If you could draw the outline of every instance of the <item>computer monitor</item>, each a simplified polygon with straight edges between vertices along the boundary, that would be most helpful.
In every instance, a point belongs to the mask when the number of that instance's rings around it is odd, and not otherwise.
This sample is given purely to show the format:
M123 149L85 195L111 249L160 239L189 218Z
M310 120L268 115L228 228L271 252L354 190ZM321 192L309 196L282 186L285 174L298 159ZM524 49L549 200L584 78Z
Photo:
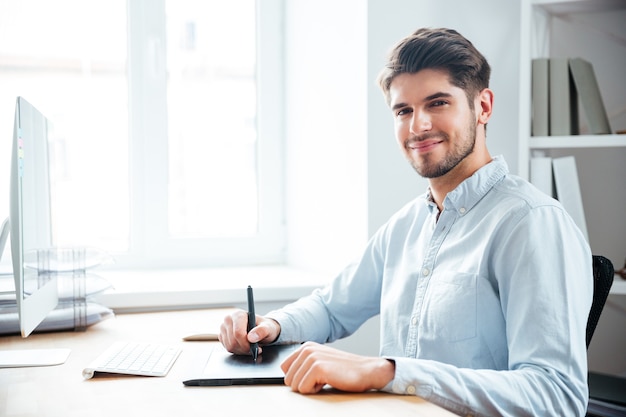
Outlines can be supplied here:
M52 247L50 180L49 134L51 126L47 118L24 98L18 97L16 101L10 176L9 219L2 224L4 230L0 230L0 257L4 251L7 233L10 237L10 242L16 302L22 337L27 337L58 304L58 292L57 281L54 276L41 277L37 268L26 265L25 259ZM0 367L46 365L58 363L64 354L67 358L67 350L51 349L40 349L35 351L18 351L14 350L0 351Z

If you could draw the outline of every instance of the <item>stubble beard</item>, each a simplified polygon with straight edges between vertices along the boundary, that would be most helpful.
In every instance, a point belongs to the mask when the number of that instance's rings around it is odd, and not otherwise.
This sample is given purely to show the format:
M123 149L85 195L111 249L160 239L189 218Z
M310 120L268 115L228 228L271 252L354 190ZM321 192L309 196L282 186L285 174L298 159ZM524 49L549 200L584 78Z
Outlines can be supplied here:
M421 156L420 160L408 160L417 173L424 178L438 178L448 173L473 152L476 140L476 129L472 120L468 126L466 140L454 147L441 161L435 160L433 155L427 154ZM443 132L439 132L434 134L431 133L411 138L407 143L424 140L427 138L438 137L445 141L449 141L449 135Z

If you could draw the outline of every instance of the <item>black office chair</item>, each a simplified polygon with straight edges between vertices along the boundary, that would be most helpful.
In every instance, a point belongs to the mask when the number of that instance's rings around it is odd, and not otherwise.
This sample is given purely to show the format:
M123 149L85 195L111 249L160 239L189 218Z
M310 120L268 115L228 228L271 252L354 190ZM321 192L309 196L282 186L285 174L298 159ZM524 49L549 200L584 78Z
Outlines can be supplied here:
M589 404L586 415L588 417L610 417L618 415L623 415L626 409L623 405L624 394L619 392L618 383L624 386L626 383L622 378L593 372L589 372L588 380L590 392ZM594 288L592 304L589 314L586 331L586 342L588 348L592 337L604 306L614 279L614 268L610 260L602 256L593 255L593 266Z
M589 313L586 331L586 341L588 349L592 337L599 320L602 311L610 291L614 278L614 267L610 260L600 255L593 255L593 269L594 287L592 305Z

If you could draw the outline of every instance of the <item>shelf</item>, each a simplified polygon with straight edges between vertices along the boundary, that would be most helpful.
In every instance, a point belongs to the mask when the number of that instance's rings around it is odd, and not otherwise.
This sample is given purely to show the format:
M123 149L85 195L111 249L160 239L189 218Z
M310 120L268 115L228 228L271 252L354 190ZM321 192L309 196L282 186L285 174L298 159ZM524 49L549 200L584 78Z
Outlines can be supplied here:
M580 57L594 63L594 71L604 83L603 99L612 113L610 123L614 131L625 129L623 116L624 98L623 68L625 64L623 50L626 40L623 22L626 15L626 0L522 0L520 19L520 72L518 172L523 178L530 179L530 158L541 155L556 157L569 154L579 157L580 192L586 206L585 211L590 238L594 251L617 257L624 256L614 248L624 248L624 233L623 208L626 203L626 196L623 181L626 165L622 164L626 150L626 134L595 135L587 134L564 136L531 136L532 114L531 79L532 59L542 57ZM626 280L615 274L611 295L626 296ZM579 109L580 130L588 133L588 121L583 107ZM600 181L603 187L594 187Z
M626 147L626 135L578 135L574 136L545 136L531 137L529 140L529 149L546 149L569 148L588 148L619 147Z
M592 1L586 0L533 0L531 5L540 7L546 10L551 16L565 16L580 13L586 13L602 11L608 11L626 9L626 3L622 0L596 0Z
M610 294L615 295L626 295L626 280L622 279L619 275L616 274L615 277L614 282L611 288L610 293Z

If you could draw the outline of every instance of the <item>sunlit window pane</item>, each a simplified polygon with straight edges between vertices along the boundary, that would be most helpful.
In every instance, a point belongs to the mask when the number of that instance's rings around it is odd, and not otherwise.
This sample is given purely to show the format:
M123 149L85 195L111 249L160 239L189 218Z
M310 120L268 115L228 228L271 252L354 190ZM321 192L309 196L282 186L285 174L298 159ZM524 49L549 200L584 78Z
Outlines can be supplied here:
M169 144L168 154L169 162L169 233L175 237L228 237L251 236L257 232L258 210L256 106L257 102L256 73L256 36L255 1L218 2L199 0L171 0L166 2L167 39L167 97Z
M54 244L61 246L93 246L112 253L119 267L171 266L193 262L200 265L281 260L284 253L280 147L282 135L282 5L281 1L115 0L104 2L78 0L0 0L0 168L9 162L15 98L22 95L54 122L56 135L52 177ZM0 172L0 221L8 215L8 180L3 182ZM262 102L262 124L259 120L258 102Z
M78 244L96 246L109 251L119 251L128 248L129 203L128 190L128 98L126 68L127 53L126 28L126 1L87 2L80 0L22 0L18 1L0 1L0 83L2 91L2 123L10 122L10 128L2 126L2 140L12 129L12 115L16 96L23 96L53 121L58 141L54 143L54 164L53 214L56 244L62 246ZM8 154L4 154L0 165L4 168L8 162ZM9 172L3 169L3 177Z

